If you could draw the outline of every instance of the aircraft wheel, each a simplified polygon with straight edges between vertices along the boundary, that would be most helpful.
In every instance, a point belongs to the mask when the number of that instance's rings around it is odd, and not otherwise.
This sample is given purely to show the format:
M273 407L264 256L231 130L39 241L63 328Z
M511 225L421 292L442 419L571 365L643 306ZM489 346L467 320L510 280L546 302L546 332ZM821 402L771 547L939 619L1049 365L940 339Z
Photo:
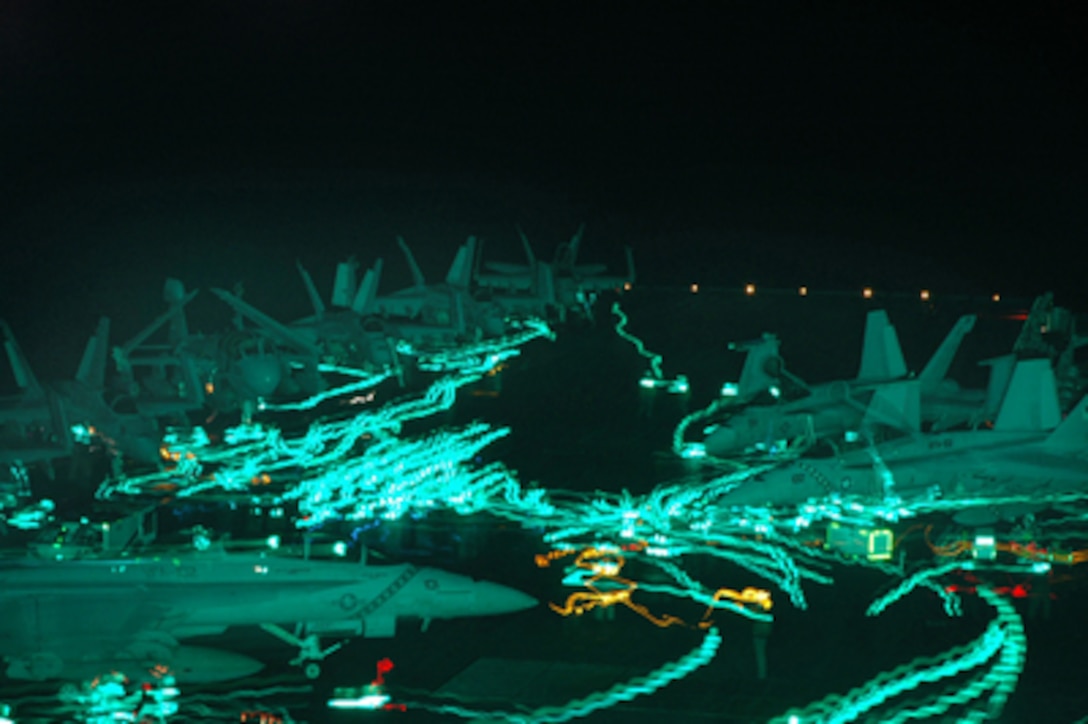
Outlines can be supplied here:
M319 663L315 662L309 662L304 667L304 674L307 679L313 680L318 678L321 673L321 667Z

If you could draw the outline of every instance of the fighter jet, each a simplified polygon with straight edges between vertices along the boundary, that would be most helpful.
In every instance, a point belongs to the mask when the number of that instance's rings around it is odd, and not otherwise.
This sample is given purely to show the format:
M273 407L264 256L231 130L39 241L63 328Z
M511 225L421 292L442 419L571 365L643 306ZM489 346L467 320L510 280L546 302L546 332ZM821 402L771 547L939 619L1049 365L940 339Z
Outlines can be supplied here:
M367 310L368 313L392 322L398 333L413 344L417 344L417 337L422 337L421 341L446 345L502 336L508 330L504 312L496 305L474 299L470 290L473 260L475 256L477 241L471 236L458 250L443 283L428 284L404 239L399 236L397 240L410 268L413 282L411 286L386 294L374 296Z
M127 396L139 411L157 417L174 416L202 408L205 403L205 385L201 378L197 362L185 347L193 343L184 308L197 296L198 290L186 291L181 282L175 279L167 279L164 285L163 296L167 309L127 342L112 348L112 356L115 366L114 384L117 394ZM165 340L152 341L161 329L168 325L168 331Z
M511 588L433 568L408 565L370 565L217 552L154 557L106 558L55 561L28 559L0 563L0 648L9 678L39 680L82 676L88 666L111 666L120 660L132 668L159 665L175 669L198 661L193 650L178 643L190 637L217 635L234 626L258 626L299 649L292 663L303 667L308 678L320 676L320 662L351 637L392 637L403 618L421 619L425 630L432 620L506 614L536 606L534 598ZM231 652L202 647L210 672L196 667L188 676L223 679L245 676L259 668L258 662ZM337 638L334 644L322 648L321 637ZM183 684L186 671L175 672Z
M221 289L214 289L213 293L235 310L239 317L253 324L255 331L298 356L324 363L374 372L399 365L394 339L388 335L382 325L371 323L366 316L374 298L382 261L378 260L374 268L368 271L362 284L357 286L354 278L355 264L349 261L338 269L332 297L332 310L326 308L308 272L300 263L298 268L314 308L312 315L286 324L279 322L233 294Z
M368 371L391 369L401 378L403 362L399 346L405 342L412 350L432 350L446 348L484 337L498 337L507 331L503 312L494 305L474 301L469 292L469 265L476 245L472 237L460 248L443 284L427 284L406 243L398 238L412 272L413 286L384 295L377 294L383 266L381 258L365 274L361 282L357 282L358 263L351 259L338 265L329 309L325 304L306 269L300 264L299 269L314 311L311 316L286 324L280 323L229 292L219 289L212 291L236 311L240 317L256 325L256 330L284 347L325 362Z
M719 424L709 426L702 444L709 455L722 458L754 452L765 453L844 434L877 425L906 431L916 426L914 416L936 429L983 422L996 403L987 404L986 390L963 390L945 376L964 337L974 327L975 315L965 315L958 320L917 378L921 398L912 418L904 418L886 406L871 404L876 392L894 382L908 378L907 369L894 327L882 309L868 313L858 375L852 380L844 380L810 386L788 372L778 352L779 340L769 333L759 340L732 346L748 352L738 385L729 387L730 398L719 406L728 414ZM787 385L799 391L801 396L785 401L779 399ZM1011 368L1011 359L1006 365L995 361L994 381ZM1004 392L996 381L990 397ZM757 404L759 397L771 400L768 404ZM895 388L887 387L885 394L892 394Z
M1088 390L1088 378L1085 374L1083 360L1078 364L1077 351L1088 345L1088 336L1077 334L1076 320L1071 310L1055 305L1052 292L1036 297L1030 310L1025 316L1021 332L1013 347L1013 353L1018 357L1045 357L1052 360L1058 385L1060 402L1063 411L1069 410Z
M262 329L277 329L282 326L249 306L234 294L222 292L239 314L234 331L207 335L190 332L184 308L197 294L196 290L187 293L179 280L168 279L163 287L168 309L132 339L112 350L122 391L140 412L157 417L175 417L208 406L218 411L254 410L258 400L274 396L293 396L313 394L325 388L317 369L318 349L293 334L287 341L273 334L261 333L246 328L241 317L251 315L266 322ZM155 339L167 324L168 330L165 339Z
M1013 510L1022 515L1025 503L1043 508L1067 495L1088 495L1088 398L1082 399L1065 420L1061 420L1054 377L1048 360L1034 359L1017 363L992 429L966 430L929 434L918 432L828 458L802 458L779 466L723 495L718 502L728 506L791 506L830 496L851 497L865 503L877 504L893 499L906 508L941 501L956 501L956 520L964 524L987 524ZM896 383L903 391L898 400L907 400L918 391L917 380ZM900 406L899 413L907 418L909 403Z
M558 246L552 262L544 262L537 259L524 232L519 227L518 232L527 260L527 264L515 264L493 261L482 261L482 253L476 258L473 274L473 281L478 292L484 294L509 313L526 313L544 317L554 314L563 322L569 312L574 312L592 319L592 305L599 292L625 288L634 283L636 276L631 247L624 247L627 264L627 276L605 275L606 267L600 264L576 264L584 228L581 224L568 243ZM487 271L480 270L481 263Z
M109 319L101 318L94 336L89 340L74 378L44 385L38 381L8 325L0 320L6 351L18 391L17 395L0 403L0 419L4 432L0 449L0 460L6 465L50 464L54 460L71 455L75 442L100 443L117 459L126 459L148 464L158 464L161 434L154 418L107 403L104 397L106 390L105 373L108 345Z

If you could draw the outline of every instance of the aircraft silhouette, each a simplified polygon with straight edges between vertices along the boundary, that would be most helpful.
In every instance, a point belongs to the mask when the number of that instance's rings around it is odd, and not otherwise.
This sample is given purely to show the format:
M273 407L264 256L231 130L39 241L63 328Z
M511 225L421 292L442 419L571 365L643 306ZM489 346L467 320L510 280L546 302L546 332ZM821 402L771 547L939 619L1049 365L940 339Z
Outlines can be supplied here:
M9 326L0 320L6 351L17 389L16 395L0 402L0 424L4 430L0 450L0 462L9 467L44 464L51 474L53 460L72 456L77 443L102 445L117 460L125 459L155 465L161 462L159 451L161 435L156 419L135 409L127 409L121 400L106 401L107 388L105 376L110 320L102 318L87 345L74 378L45 384L38 381Z
M398 236L397 243L405 255L413 280L411 286L373 298L367 310L371 314L393 322L397 333L414 345L420 344L417 335L423 335L423 344L439 341L450 344L502 336L508 329L504 312L496 305L476 300L471 293L472 267L477 245L476 237L470 237L460 246L442 283L428 284L404 239Z
M1029 510L1045 509L1069 496L1088 495L1088 398L1083 398L1063 421L1061 417L1053 372L1048 359L1018 361L991 429L922 433L917 427L909 434L823 458L807 457L787 462L743 483L718 499L725 506L791 506L831 496L849 497L872 505L894 498L904 507L925 507L936 500L954 504L953 513L958 523L978 525L1020 515ZM910 408L918 403L918 380L894 383L901 393L885 397L881 404L899 401L898 417L911 418Z
M90 558L56 561L29 558L0 562L0 647L8 678L38 680L78 677L121 662L130 669L160 665L172 671L179 681L222 680L249 675L262 667L260 662L233 652L208 647L190 648L179 643L189 637L218 635L231 626L257 626L299 649L292 663L302 666L310 679L320 675L320 662L353 636L386 637L395 635L399 621L409 617L422 620L424 629L434 620L512 613L537 605L532 597L497 583L480 581L439 569L409 565L370 565L212 551L137 557ZM321 638L336 638L338 642L323 648Z
M349 260L338 265L329 306L323 302L308 271L300 264L299 269L314 311L312 315L288 324L280 323L231 293L221 289L212 291L245 319L256 325L256 331L278 344L308 358L365 371L394 370L401 379L406 356L414 352L449 348L486 338L500 337L508 328L503 313L497 306L475 301L469 291L469 264L475 249L475 240L471 238L460 247L443 283L427 284L406 242L397 238L412 271L413 285L385 295L377 294L384 262L379 258L365 274L361 282L357 281L358 262Z
M627 276L605 275L607 268L600 264L577 264L577 258L584 230L581 224L570 241L557 248L552 262L542 262L536 257L524 232L519 227L518 232L527 260L526 265L482 260L482 244L473 268L473 281L477 290L509 313L529 314L545 318L554 315L564 322L568 313L573 312L592 318L593 303L598 292L627 288L635 282L635 268L630 247L624 247L627 264Z
M738 384L730 389L732 395L717 406L724 414L715 424L712 418L703 441L704 450L711 456L723 458L754 452L780 451L790 445L805 445L877 424L905 429L914 428L913 418L899 419L893 405L883 404L883 397L901 389L890 384L909 378L896 333L884 310L872 310L867 317L859 371L854 379L809 385L788 372L779 354L779 339L768 334L752 342L730 345L747 353ZM1012 365L1012 358L992 361L992 391L960 389L946 374L962 341L975 325L975 315L965 315L958 320L917 378L920 396L919 407L911 413L936 430L967 424L977 424L987 419L999 400ZM801 395L784 401L780 390L788 385L799 391ZM770 400L760 405L759 399Z
M207 335L190 332L184 309L197 294L196 290L186 292L180 280L168 279L163 288L168 309L131 339L113 350L119 387L141 413L158 417L170 417L183 420L188 412L210 407L218 411L255 410L259 400L275 396L295 396L315 394L326 388L318 370L318 351L295 335L281 335L247 329L240 318L235 320L235 330ZM234 303L236 311L243 310L268 321L262 331L277 324L234 296L224 292ZM159 331L168 326L165 336Z

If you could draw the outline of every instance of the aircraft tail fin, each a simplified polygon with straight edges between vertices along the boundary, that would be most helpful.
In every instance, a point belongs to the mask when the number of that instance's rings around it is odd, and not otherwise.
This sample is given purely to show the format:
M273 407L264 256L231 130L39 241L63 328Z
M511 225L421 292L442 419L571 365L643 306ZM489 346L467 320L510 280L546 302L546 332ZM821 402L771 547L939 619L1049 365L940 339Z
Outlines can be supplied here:
M572 237L568 250L569 256L569 262L572 267L576 264L581 242L584 234L585 224L581 223Z
M907 432L919 432L921 424L920 405L920 385L919 380L909 379L882 385L876 388L864 413L862 425L865 430L875 426L891 427Z
M1013 351L1023 356L1034 355L1043 356L1049 354L1049 347L1043 336L1043 331L1047 325L1047 321L1053 308L1053 294L1049 292L1035 298L1022 326L1020 333L1013 347Z
M475 284L479 280L481 267L483 264L483 254L484 240L480 239L477 243L474 256L471 261L472 273L472 280Z
M110 323L108 317L101 317L97 326L95 333L88 342L75 377L77 381L94 389L103 390L105 386L105 375L109 350L109 329Z
M1085 396L1047 438L1045 444L1052 447L1073 448L1082 451L1088 443L1088 396Z
M467 240L458 250L445 278L446 284L452 287L463 289L468 289L472 280L472 268L477 242L475 236L469 236Z
M765 333L760 339L739 343L732 343L728 346L733 350L747 351L738 384L737 398L742 401L746 401L780 383L784 365L779 353L780 341L774 334Z
M579 225L569 242L562 244L558 247L554 261L555 266L562 269L569 268L573 268L576 262L581 241L585 227L585 223Z
M526 234L524 232L520 226L517 226L517 231L523 247L529 269L532 269L536 267L536 258Z
M537 296L543 300L545 304L554 305L558 304L558 299L555 286L554 269L551 265L545 264L541 264L536 267L536 285L535 289Z
M421 288L425 287L425 280L421 271L410 249L403 238L398 235L397 240L398 245L405 255L410 269L413 281L413 286L417 288Z
M197 294L199 290L192 290L189 294L185 292L184 286L180 280L168 278L164 284L163 298L168 305L167 315L169 315L170 325L168 333L169 340L175 344L189 338L189 329L184 308Z
M22 393L28 396L37 398L44 397L44 390L34 374L11 330L6 321L0 320L0 328L3 332L4 338L4 346L11 368L15 383Z
M368 314L376 297L383 264L383 260L379 257L372 268L368 269L350 304L352 310L361 316Z
M323 318L325 311L325 306L319 295L312 278L301 262L297 262L297 267L305 287L316 317Z
M984 413L987 419L993 419L1000 408L1010 381L1012 377L1013 370L1016 364L1016 356L1011 353L981 361L980 365L990 367Z
M463 334L467 328L467 323L463 299L462 295L453 295L453 304L452 325L458 334Z
M1046 359L1026 359L1016 363L994 423L994 430L1019 431L1040 431L1053 430L1061 420L1057 388L1050 361Z
M358 262L352 258L338 264L335 275L331 300L331 304L336 307L345 308L351 307L357 292L357 282L356 275L358 267Z
M905 377L907 370L896 331L889 320L885 310L872 310L867 316L860 369L857 377L857 381L882 381Z
M946 376L953 360L964 338L973 328L977 319L976 315L970 314L961 316L949 332L918 377L923 389L935 389Z

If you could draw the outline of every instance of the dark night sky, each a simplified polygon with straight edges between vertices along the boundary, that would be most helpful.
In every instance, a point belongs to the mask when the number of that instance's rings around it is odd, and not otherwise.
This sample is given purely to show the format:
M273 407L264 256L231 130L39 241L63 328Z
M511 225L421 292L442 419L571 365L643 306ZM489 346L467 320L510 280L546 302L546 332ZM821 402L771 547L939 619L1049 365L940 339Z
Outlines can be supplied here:
M131 335L158 310L162 278L177 274L191 287L245 283L247 298L274 313L300 317L308 309L292 263L301 258L326 289L334 263L352 252L363 262L385 255L388 290L406 278L393 238L400 232L413 244L425 272L438 277L465 234L485 237L490 256L517 258L515 223L525 227L542 255L586 221L585 257L619 266L624 242L634 246L642 282L834 286L1032 294L1052 288L1066 304L1083 306L1083 266L1072 263L1088 226L1083 59L1088 24L1074 2L1044 0L1001 15L981 3L957 3L955 11L911 2L753 2L673 3L152 3L0 2L0 241L0 310L43 366L70 369L98 314L112 315L118 337Z

